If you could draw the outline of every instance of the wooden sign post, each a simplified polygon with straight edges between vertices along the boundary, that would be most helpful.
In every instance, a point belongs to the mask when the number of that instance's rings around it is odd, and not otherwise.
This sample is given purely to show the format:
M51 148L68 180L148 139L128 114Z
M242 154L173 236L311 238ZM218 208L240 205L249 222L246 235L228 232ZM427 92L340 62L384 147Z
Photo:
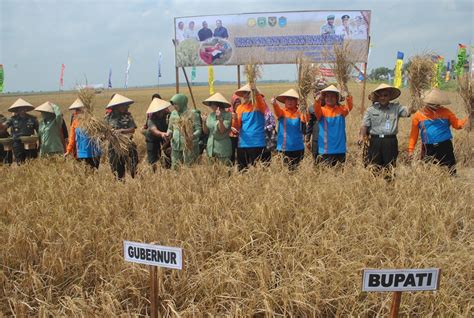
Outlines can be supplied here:
M150 300L151 308L150 313L152 318L158 318L158 309L160 305L158 298L158 276L157 278L158 267L162 267L182 270L182 248L168 247L151 244L145 244L136 242L124 241L123 245L124 247L124 257L125 261L142 264L150 265Z
M390 314L390 318L394 318L398 317L402 293L404 291L436 291L439 287L441 271L439 268L432 268L428 269L390 269L386 270L368 269L363 269L362 291L371 292L393 292Z

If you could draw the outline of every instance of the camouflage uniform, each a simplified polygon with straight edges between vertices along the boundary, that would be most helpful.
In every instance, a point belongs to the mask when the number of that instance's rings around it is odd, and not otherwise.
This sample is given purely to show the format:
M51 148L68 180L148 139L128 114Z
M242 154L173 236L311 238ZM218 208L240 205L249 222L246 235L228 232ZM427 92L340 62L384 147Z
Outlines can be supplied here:
M38 120L34 116L27 114L23 117L19 115L15 114L4 123L4 125L11 128L11 133L13 140L13 153L15 157L17 164L21 164L27 159L37 158L38 154L38 149L25 149L23 144L20 139L20 137L25 136L31 136L35 134L39 129L39 125Z

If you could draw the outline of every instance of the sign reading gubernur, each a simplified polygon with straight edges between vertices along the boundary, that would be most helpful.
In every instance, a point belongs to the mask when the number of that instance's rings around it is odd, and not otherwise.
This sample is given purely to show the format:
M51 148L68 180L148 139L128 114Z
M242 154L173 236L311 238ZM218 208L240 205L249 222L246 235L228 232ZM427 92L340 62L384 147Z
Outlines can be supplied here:
M124 241L124 257L126 261L154 266L176 269L182 269L182 248L168 247L158 245L138 243L136 242Z
M363 269L363 276L362 291L371 292L421 291L433 291L438 289L440 269L438 268L432 268L428 269L386 269Z

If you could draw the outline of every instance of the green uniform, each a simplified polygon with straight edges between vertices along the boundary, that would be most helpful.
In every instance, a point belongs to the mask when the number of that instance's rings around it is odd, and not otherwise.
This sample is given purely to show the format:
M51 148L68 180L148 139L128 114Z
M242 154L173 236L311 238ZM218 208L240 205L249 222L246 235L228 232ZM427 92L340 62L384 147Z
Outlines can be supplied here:
M196 161L199 155L199 140L202 133L201 119L199 113L194 110L188 110L187 105L188 98L182 94L177 94L172 97L171 101L176 109L171 114L169 120L168 133L171 133L171 142L172 152L171 157L172 163L172 167L175 168L180 164L190 165ZM193 137L191 149L186 149L185 137L180 129L180 123L186 120L190 120L192 124L192 131Z
M206 148L207 154L210 158L217 158L222 162L226 164L230 164L230 158L232 154L232 143L229 134L231 129L231 125L232 117L231 113L226 111L222 111L221 115L225 129L224 133L219 132L219 122L216 116L215 112L211 113L207 118L206 125L209 130L209 135Z
M29 114L25 114L25 117L22 117L16 114L10 118L6 121L4 125L11 128L11 133L13 140L13 153L15 157L16 162L19 164L23 162L28 159L36 158L38 153L37 149L24 149L24 146L19 137L26 136L31 136L38 132L39 126L37 119L33 116Z
M62 124L62 116L60 110L58 106L53 104L52 107L54 111L54 114L48 113L43 114L44 118L39 125L40 151L40 156L48 154L63 154L65 150L63 141L64 141L63 135Z
M136 145L133 143L130 145L128 158L120 157L109 145L109 162L111 166L112 170L118 179L122 179L125 175L126 166L128 162L129 171L133 179L135 175L138 162L138 154ZM113 111L105 117L106 122L115 129L128 129L137 127L131 114L127 112L125 113L121 113Z
M321 25L320 31L321 35L335 35L336 31L336 29L334 25L331 25L327 23L322 26Z

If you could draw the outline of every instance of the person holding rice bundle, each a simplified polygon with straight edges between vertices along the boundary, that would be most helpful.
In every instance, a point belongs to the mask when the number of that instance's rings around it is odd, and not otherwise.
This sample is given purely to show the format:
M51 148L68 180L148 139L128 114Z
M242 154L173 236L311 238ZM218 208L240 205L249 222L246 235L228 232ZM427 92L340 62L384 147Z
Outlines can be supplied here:
M461 129L467 124L467 118L462 120L457 118L450 110L442 105L449 105L450 101L439 89L434 88L427 92L422 100L425 106L413 115L408 150L410 158L413 158L414 149L420 132L421 132L422 150L422 159L429 162L433 162L449 168L449 172L453 175L457 174L455 166L456 162L453 149L452 136L450 126L456 129Z
M41 112L42 119L39 125L40 154L40 156L59 154L64 154L66 146L63 129L63 118L60 110L58 106L48 101L35 108L35 111Z
M347 105L340 105L341 93L334 85L330 85L317 94L314 104L314 112L317 119L319 127L318 136L318 154L321 161L331 166L335 166L345 162L346 158L346 129L345 118L353 108L353 97L348 93L347 100Z
M188 165L195 163L198 158L200 153L199 144L200 137L202 133L202 127L200 114L195 110L189 110L187 105L188 99L184 94L176 94L171 98L170 102L175 108L170 115L167 135L171 140L171 144L172 150L171 154L172 168L175 169L181 164Z
M299 94L296 90L290 89L271 100L276 118L277 118L278 124L277 150L283 154L284 158L284 162L288 165L290 170L295 170L298 166L300 162L304 157L304 139L305 125L307 121L306 114L302 114L298 109ZM276 101L283 102L286 108L281 108Z
M100 147L97 143L92 140L84 130L80 128L80 123L82 116L84 105L78 97L68 109L74 112L74 117L71 126L71 131L69 141L64 156L73 155L77 160L85 163L91 167L97 169L99 168L101 152Z
M399 97L401 93L399 89L385 84L381 84L370 94L369 98L373 103L366 111L363 118L359 137L358 144L362 145L367 137L370 136L369 145L368 145L366 162L374 167L378 170L382 169L386 170L391 167L395 167L398 154L398 142L397 138L398 128L398 122L400 117L409 117L411 112L408 108L392 101Z
M147 110L147 118L145 135L146 139L147 156L148 162L152 167L153 171L155 172L157 168L157 163L160 159L161 155L162 147L167 141L167 137L168 123L170 112L169 108L172 104L162 99L159 94L154 94L151 102Z
M134 103L134 101L126 97L119 94L115 94L106 107L108 111L105 117L105 121L114 129L115 133L129 135L131 140L137 127L131 114L128 110L129 106ZM134 178L138 162L138 154L136 145L131 141L128 151L128 158L123 157L116 153L110 144L109 147L109 161L112 169L118 180L124 179L127 162L128 163L129 171L132 178Z
M216 93L204 101L203 104L209 106L212 111L207 117L203 126L203 132L209 135L206 151L209 158L214 158L224 164L229 165L231 164L232 149L232 143L229 134L231 130L232 114L225 110L232 105L220 93Z
M255 164L258 160L268 161L272 158L264 155L266 145L265 134L265 114L267 106L262 95L257 89L255 85L248 84L235 91L235 94L242 98L242 103L237 110L237 119L232 122L232 126L239 132L239 140L237 152L238 170L246 169L249 165ZM252 93L255 99L255 104L252 103Z
M36 158L38 154L37 145L37 137L33 136L39 131L39 124L36 117L26 113L34 109L33 105L20 98L12 105L8 109L8 111L13 112L13 116L3 123L0 123L0 128L6 129L10 127L13 140L12 149L17 164L21 164L27 159L31 159Z

